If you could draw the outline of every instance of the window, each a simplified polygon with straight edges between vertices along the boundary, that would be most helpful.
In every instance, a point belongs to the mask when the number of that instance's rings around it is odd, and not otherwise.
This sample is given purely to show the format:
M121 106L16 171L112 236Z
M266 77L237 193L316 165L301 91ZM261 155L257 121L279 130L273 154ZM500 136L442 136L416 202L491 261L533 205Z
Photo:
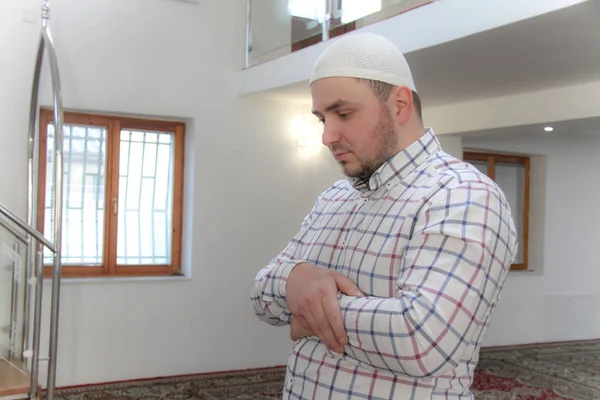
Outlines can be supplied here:
M516 259L511 269L528 269L528 247L529 201L530 157L521 156L472 152L466 151L463 155L464 160L470 163L495 181L505 194L512 211L519 239L519 246Z
M183 183L184 123L69 113L65 113L63 150L64 172L62 251L63 275L72 277L140 275L175 275L180 273ZM54 125L52 111L42 110L40 116L40 141L37 228L53 242L54 212ZM44 259L47 274L51 273L53 259L51 252L45 252Z

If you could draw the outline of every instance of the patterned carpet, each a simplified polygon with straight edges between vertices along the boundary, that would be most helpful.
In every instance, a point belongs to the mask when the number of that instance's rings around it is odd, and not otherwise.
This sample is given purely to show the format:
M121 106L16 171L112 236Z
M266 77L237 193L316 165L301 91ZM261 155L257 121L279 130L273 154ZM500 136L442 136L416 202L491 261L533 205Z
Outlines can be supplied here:
M600 340L575 343L564 343L515 347L511 348L487 349L482 350L478 371L473 387L477 399L524 399L559 399L600 400Z
M476 399L487 400L552 400L556 399L593 400L600 400L600 340L584 342L542 345L482 350L481 358L472 389ZM275 367L266 369L170 378L61 389L57 390L57 400L147 400L156 399L203 400L226 400L230 399L249 400L280 399L284 378L284 367Z

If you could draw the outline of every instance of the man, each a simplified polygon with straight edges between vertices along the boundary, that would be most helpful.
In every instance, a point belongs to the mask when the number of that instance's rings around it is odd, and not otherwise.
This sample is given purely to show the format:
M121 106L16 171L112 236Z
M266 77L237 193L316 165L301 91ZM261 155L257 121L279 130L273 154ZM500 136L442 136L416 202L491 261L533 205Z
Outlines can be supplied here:
M290 325L294 345L288 359L284 399L472 399L470 388L483 337L505 279L517 251L517 235L506 198L497 185L477 169L443 152L433 131L423 126L419 99L405 58L391 42L372 33L345 36L329 46L316 62L310 81L314 114L323 122L323 140L347 176L320 195L298 232L283 251L256 275L252 299L257 316L271 325Z

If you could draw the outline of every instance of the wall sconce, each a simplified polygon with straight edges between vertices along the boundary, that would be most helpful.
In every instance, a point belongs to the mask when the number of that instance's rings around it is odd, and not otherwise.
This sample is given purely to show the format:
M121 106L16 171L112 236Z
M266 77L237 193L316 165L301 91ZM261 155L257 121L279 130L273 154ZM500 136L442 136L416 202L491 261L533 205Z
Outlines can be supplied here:
M320 150L323 146L320 135L307 134L297 138L297 146L302 150Z
M314 116L309 117L303 116L296 116L291 123L291 130L296 139L296 144L300 151L307 153L319 152L324 146L321 140L322 132L322 128Z

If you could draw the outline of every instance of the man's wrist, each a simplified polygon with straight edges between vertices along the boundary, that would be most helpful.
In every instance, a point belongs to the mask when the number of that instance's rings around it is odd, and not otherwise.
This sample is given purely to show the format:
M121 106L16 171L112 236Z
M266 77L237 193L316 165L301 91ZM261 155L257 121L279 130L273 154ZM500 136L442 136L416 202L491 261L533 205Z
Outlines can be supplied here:
M287 262L285 265L283 265L279 275L282 278L279 285L278 290L281 297L286 298L287 296L288 287L290 280L293 280L293 275L301 270L313 265L309 263L304 261L295 260Z
M277 267L274 273L278 279L277 286L275 289L278 296L279 296L285 300L287 291L287 284L289 281L291 274L294 269L299 263L296 261L292 261L283 263Z
M302 272L302 270L305 270L314 267L310 263L303 261L299 262L295 262L291 267L287 273L286 285L285 289L286 293L289 283L293 280L297 273Z

